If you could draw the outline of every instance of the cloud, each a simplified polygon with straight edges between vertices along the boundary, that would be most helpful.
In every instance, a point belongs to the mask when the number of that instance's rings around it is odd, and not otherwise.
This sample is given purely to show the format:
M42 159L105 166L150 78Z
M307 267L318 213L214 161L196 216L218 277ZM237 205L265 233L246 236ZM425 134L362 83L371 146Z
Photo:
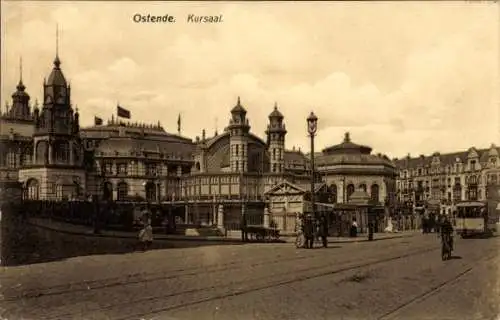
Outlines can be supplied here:
M55 51L55 22L61 26L60 52L65 75L72 85L73 101L79 105L82 123L92 124L94 114L110 115L118 101L131 110L135 121L156 122L160 120L167 129L175 132L177 114L182 113L183 134L193 137L205 128L209 134L218 125L219 133L229 118L229 113L239 95L248 113L253 131L262 137L275 101L284 114L288 131L286 145L308 147L305 119L312 110L319 116L318 149L341 142L345 131L350 131L354 142L370 145L377 151L394 155L466 149L472 145L485 146L500 139L498 103L498 50L499 28L497 14L488 4L471 6L451 5L440 3L381 3L376 6L362 3L318 3L313 6L296 3L264 4L228 3L201 4L193 3L146 4L124 3L118 10L115 5L104 3L19 3L7 2L2 11L2 27L7 30L4 39L9 50L2 53L2 99L9 98L18 80L17 58L22 54L25 67L25 84L33 99L42 96L42 80L50 71ZM134 13L165 14L176 15L178 22L171 25L136 24L131 20ZM190 25L183 22L188 13L203 14L224 14L224 25Z

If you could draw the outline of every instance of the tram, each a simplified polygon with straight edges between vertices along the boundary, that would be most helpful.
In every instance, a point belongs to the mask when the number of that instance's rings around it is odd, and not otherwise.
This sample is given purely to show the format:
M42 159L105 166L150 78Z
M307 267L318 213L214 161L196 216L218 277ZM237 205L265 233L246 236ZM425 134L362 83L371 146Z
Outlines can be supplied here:
M495 227L494 222L489 219L487 203L476 201L467 201L456 204L455 229L456 233L462 237L478 235L489 235Z

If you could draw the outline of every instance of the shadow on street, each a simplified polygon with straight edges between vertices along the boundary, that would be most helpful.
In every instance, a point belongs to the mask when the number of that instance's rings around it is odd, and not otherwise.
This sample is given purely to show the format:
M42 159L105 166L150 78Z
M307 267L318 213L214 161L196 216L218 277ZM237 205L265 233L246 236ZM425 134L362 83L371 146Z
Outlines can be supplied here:
M1 222L0 240L1 242L1 266L13 266L47 262L56 261L79 256L110 254L124 254L138 251L142 251L136 238L123 238L97 237L89 235L80 235L68 234L28 224L20 218L9 216L4 213ZM192 240L161 240L154 241L150 250L183 248L218 245L244 245L244 243L220 241Z

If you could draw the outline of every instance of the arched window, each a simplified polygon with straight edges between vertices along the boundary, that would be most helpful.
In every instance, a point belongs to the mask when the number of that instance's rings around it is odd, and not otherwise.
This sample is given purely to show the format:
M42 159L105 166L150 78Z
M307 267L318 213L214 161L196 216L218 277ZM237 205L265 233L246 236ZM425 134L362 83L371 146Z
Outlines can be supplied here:
M66 141L59 141L54 144L54 150L55 162L58 163L67 163L69 160L69 143Z
M151 201L156 201L156 187L154 183L150 182L146 183L145 186L146 200Z
M103 200L112 200L113 194L113 187L111 183L111 182L108 181L103 184Z
M346 189L346 199L348 202L350 198L353 193L354 193L355 189L354 185L353 184L349 184Z
M359 187L359 189L365 192L367 192L367 188L366 184L362 183L364 184L360 184Z
M122 201L125 200L128 195L128 185L126 182L122 181L117 186L117 199L118 201Z
M58 200L62 200L63 198L63 186L60 182L59 184L56 184L56 197Z
M73 190L72 199L78 199L82 194L82 189L79 182L75 181L73 183Z
M38 200L39 198L39 184L37 180L35 179L30 179L27 183L27 193L26 195L27 199L32 200Z
M380 199L379 198L379 186L377 184L373 184L372 186L371 184L370 192L371 200L377 203L378 203Z
M333 203L337 203L337 186L336 184L332 184L329 189L330 193L330 202Z
M200 163L198 162L196 162L195 167L197 171L200 171L201 167L200 168Z

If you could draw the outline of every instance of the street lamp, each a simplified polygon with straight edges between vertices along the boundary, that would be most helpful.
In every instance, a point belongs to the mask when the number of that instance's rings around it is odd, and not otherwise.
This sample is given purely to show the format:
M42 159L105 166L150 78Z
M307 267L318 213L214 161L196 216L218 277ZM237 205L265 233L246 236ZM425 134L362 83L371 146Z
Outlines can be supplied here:
M315 168L314 159L314 139L317 129L317 123L318 119L315 114L311 112L307 119L307 127L308 131L311 141L311 156L310 154L311 160L310 158L311 164L311 197L312 215L314 219L315 217L315 203L314 186L315 182L314 175Z

